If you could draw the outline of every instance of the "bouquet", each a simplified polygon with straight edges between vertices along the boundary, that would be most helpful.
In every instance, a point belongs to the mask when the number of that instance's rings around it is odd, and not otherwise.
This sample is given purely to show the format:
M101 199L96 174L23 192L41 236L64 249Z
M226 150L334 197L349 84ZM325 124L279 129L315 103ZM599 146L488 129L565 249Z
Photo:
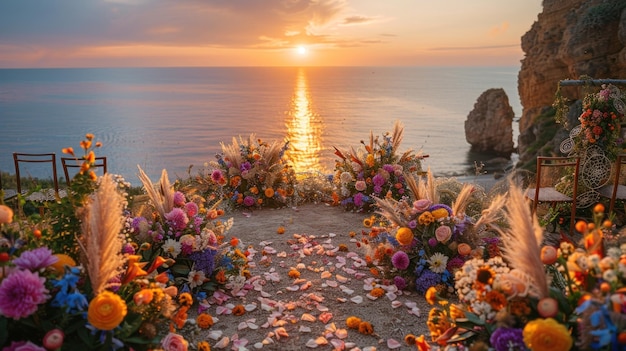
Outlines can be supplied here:
M229 202L235 208L281 207L289 204L294 195L295 183L295 172L284 156L289 146L288 142L282 144L276 141L269 143L256 138L252 133L247 140L242 138L238 141L234 137L231 145L222 144L222 153L217 155L217 161L209 162L204 173L194 179L190 187L208 194L218 194Z
M393 133L374 138L373 133L370 132L369 144L361 141L362 147L358 151L352 148L343 152L336 148L335 154L341 159L336 161L333 180L337 189L334 195L335 202L350 210L363 210L367 211L374 202L374 197L386 197L398 200L407 195L406 175L412 175L421 173L421 159L426 156L415 154L411 149L399 155L399 146L402 140L403 128L400 122L395 122Z
M0 331L0 345L9 349L49 350L64 349L116 349L121 348L145 350L160 346L170 350L172 343L187 345L187 341L174 331L183 324L175 318L184 314L189 304L182 304L177 289L167 284L167 277L157 274L157 270L166 260L142 261L140 257L124 251L128 243L122 234L123 212L126 202L113 175L107 174L99 179L89 172L93 162L92 135L88 133L81 145L85 150L81 171L75 178L68 192L70 200L59 201L49 208L49 216L42 220L14 217L12 209L0 203ZM58 213L66 216L62 225L58 226ZM168 332L160 326L170 324L170 334L161 339ZM55 246L57 239L61 239L63 246ZM65 152L74 154L69 147Z

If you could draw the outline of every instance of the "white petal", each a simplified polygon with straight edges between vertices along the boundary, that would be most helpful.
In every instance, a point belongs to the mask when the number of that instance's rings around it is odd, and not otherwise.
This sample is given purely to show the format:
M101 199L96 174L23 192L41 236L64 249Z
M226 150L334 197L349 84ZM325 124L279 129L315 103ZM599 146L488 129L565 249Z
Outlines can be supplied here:
M312 348L317 348L319 346L314 339L309 339L305 345L307 346L305 347Z
M257 304L255 303L252 303L245 305L245 310L248 312L254 311L257 307Z
M220 330L210 330L208 334L208 338L209 338L213 340L218 340L222 335L224 333Z
M302 333L309 333L313 330L311 328L307 326L302 325L300 326L298 331Z
M335 288L338 286L338 282L330 280L328 280L327 282L326 280L326 285L330 287Z
M214 347L219 349L223 349L227 347L228 347L229 343L230 343L230 339L228 337L224 337L215 344Z
M393 308L397 308L403 305L403 303L399 301L395 300L391 302L392 309Z
M350 299L353 303L359 304L363 302L363 297L361 296L355 296Z
M394 339L388 339L387 342L387 347L390 349L396 349L401 347L402 345L402 344Z
M337 329L335 332L335 336L340 339L344 339L347 338L348 334L348 332L347 330L342 328L343 329Z
M332 350L335 350L340 351L345 350L345 342L339 339L331 339L330 342L333 345L334 349Z

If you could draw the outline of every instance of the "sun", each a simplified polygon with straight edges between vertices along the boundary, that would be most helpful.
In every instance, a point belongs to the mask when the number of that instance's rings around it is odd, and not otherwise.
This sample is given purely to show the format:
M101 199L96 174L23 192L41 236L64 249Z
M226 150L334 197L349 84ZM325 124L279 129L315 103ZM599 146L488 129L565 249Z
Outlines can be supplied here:
M306 47L304 46L298 46L296 49L297 53L302 56L306 55L308 51Z

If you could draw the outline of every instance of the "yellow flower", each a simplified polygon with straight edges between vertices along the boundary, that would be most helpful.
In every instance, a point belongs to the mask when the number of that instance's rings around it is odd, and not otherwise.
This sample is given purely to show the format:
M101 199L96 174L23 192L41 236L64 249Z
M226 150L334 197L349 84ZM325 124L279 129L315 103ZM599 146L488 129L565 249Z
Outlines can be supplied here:
M385 295L385 290L379 287L375 287L377 288L372 289L370 293L370 295L376 297L380 297L384 295Z
M573 341L571 336L566 327L550 317L546 319L538 319L528 322L523 330L523 339L526 346L534 351L567 351L572 347Z
M426 291L425 296L425 298L427 302L431 305L434 305L437 301L437 291L436 287L432 286Z
M449 215L448 211L444 208L440 208L432 211L431 212L432 216L436 219L440 219L448 217Z
M414 237L413 233L411 229L407 227L400 227L396 233L395 237L398 242L402 245L408 245L412 242Z
M117 327L124 319L127 313L127 307L125 301L118 295L109 291L104 291L97 295L89 304L87 317L89 323L99 330L111 330Z
M373 167L375 163L374 155L370 154L368 154L366 158L366 162L369 167Z
M418 218L418 222L420 225L424 225L426 226L434 222L435 219L430 211L424 211Z
M193 298L191 294L187 292L183 292L185 293L181 293L178 298L178 303L182 306L191 306L193 303Z

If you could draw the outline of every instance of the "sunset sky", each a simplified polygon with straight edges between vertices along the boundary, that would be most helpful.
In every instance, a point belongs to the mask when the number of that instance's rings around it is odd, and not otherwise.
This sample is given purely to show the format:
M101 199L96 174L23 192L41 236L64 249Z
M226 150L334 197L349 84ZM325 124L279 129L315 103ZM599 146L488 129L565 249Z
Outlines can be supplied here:
M443 65L518 65L523 56L520 46L520 37L529 30L542 10L541 0L278 0L1 0L0 5L0 68L29 67L206 66L369 66L392 65L410 66Z

